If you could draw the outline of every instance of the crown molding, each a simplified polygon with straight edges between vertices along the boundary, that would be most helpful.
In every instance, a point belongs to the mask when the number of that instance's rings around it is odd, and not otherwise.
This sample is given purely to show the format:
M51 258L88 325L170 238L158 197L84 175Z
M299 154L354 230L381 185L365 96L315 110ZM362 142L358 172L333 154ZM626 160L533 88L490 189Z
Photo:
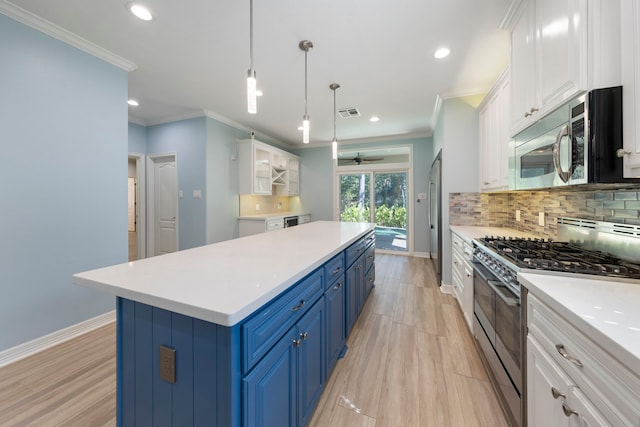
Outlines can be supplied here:
M239 130L244 131L248 133L254 132L255 138L261 141L270 143L291 148L297 148L295 145L289 144L249 127L219 114L210 110L204 110L206 117L210 118Z
M39 31L103 60L124 70L130 72L138 68L136 64L81 37L57 25L13 4L7 0L0 0L0 12L10 18Z

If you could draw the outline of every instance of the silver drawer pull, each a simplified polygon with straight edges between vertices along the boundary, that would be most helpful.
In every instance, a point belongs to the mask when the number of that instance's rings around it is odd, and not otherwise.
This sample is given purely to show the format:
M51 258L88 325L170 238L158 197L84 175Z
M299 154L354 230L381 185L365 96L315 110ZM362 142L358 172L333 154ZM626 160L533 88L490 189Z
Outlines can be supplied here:
M342 283L338 283L332 287L334 288L332 289L336 290L340 289L342 287Z
M577 359L569 355L562 344L557 344L555 347L560 355L567 360L579 367L583 367L583 365L580 360Z
M571 415L575 415L577 416L579 415L578 412L572 409L565 403L563 403L562 406L563 411L565 415L565 416L570 417Z
M335 269L332 272L332 274L335 274L341 271L341 267L339 267Z
M371 259L375 258L374 257L373 255L370 255L366 258Z
M554 399L558 399L559 397L566 398L566 395L563 394L554 387L551 387L551 393Z
M291 311L297 311L301 309L306 303L306 301L305 300L301 300L297 305L291 308Z

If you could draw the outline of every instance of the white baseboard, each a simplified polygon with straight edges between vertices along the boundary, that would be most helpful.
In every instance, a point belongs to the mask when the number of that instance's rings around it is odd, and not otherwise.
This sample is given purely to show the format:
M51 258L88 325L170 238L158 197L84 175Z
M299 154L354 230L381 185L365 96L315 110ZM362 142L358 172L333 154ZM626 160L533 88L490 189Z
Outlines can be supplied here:
M451 294L453 294L453 287L454 286L442 283L441 284L440 289L442 293Z
M424 258L430 258L430 253L424 252L420 252L414 251L413 255L415 256L413 257Z
M0 352L0 368L69 340L113 322L116 320L116 312L114 310L103 314L79 323L27 342Z

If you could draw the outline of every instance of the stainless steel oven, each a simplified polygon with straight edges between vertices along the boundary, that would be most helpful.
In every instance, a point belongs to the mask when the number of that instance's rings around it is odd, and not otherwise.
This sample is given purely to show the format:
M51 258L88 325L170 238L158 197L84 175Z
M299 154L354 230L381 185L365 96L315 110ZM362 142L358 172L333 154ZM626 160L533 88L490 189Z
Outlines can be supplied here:
M521 396L522 392L523 338L521 327L522 314L521 309L520 293L505 281L506 273L499 272L500 278L478 260L474 264L474 333L490 367L497 385L514 422L518 425L522 425L522 407Z

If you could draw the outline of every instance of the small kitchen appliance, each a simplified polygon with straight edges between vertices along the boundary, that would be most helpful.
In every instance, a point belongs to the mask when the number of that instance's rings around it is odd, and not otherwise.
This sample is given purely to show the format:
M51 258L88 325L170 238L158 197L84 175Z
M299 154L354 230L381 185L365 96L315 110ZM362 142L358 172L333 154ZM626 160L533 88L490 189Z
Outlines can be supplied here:
M576 98L553 112L519 134L514 139L510 162L510 188L518 190L557 187L582 184L611 184L640 183L639 178L623 178L622 99L622 86L593 90Z

